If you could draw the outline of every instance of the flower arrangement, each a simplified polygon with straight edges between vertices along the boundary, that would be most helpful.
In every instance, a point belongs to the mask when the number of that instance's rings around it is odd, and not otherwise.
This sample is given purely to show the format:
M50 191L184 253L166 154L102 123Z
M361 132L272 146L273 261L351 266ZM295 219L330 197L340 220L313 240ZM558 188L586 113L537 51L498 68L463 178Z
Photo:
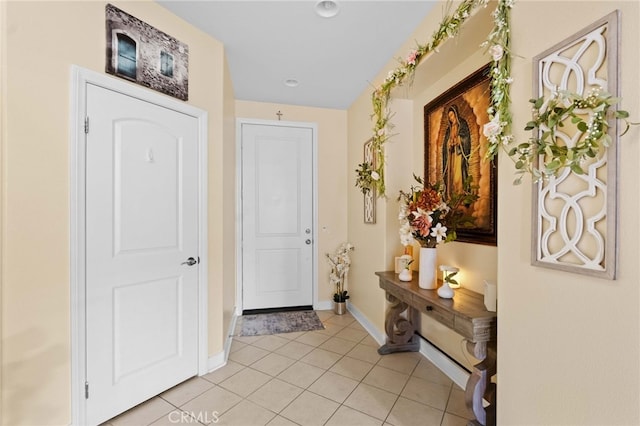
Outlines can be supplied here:
M335 292L333 298L336 303L344 302L349 298L348 291L344 289L345 279L348 273L350 267L351 261L349 253L354 250L354 246L347 242L340 244L333 256L326 252L326 256L331 266L331 271L329 277L331 284L335 286Z
M406 246L416 240L423 247L435 248L439 243L454 241L457 237L456 229L465 224L473 224L473 218L465 214L461 206L468 206L478 199L470 179L465 182L465 192L458 194L452 194L448 200L444 199L443 185L426 185L422 179L414 174L414 178L419 185L412 186L410 192L401 191L398 199L401 203L399 215L401 243Z

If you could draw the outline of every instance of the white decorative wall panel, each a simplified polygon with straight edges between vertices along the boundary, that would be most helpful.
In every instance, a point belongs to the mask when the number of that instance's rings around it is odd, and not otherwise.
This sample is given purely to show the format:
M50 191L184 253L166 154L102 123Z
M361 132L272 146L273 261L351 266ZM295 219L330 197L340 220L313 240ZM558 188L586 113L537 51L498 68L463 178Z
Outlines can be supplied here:
M609 133L613 141L609 149L601 149L600 154L582 167L586 174L578 175L566 169L557 175L541 181L534 186L534 216L532 261L535 265L615 279L617 238L616 220L617 204L617 151L618 127L613 119L610 123ZM614 96L618 96L618 12L614 12L533 59L534 60L534 94L536 98L543 96L547 99L555 92L565 90L584 96L592 89L600 87ZM580 140L582 133L568 122L564 127L556 128L556 134L560 141L570 147ZM541 127L540 131L549 130Z

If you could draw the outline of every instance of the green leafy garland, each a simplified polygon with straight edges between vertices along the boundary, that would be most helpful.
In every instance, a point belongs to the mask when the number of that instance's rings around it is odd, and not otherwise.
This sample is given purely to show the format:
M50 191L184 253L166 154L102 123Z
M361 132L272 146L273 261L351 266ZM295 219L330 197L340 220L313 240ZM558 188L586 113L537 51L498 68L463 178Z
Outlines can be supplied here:
M607 134L608 118L624 119L628 130L630 124L639 124L627 122L628 112L609 109L620 100L597 88L583 97L565 92L555 93L546 103L544 98L532 100L534 116L524 129L536 131L529 141L515 145L511 129L512 125L510 87L513 80L511 76L510 15L515 0L497 0L497 6L493 14L494 26L486 41L481 46L487 49L492 58L490 106L487 111L490 121L484 125L483 132L488 141L486 158L491 161L502 148L515 163L517 177L514 183L519 184L526 173L532 174L535 181L556 173L567 166L575 173L583 173L581 165L584 161L595 156L601 144L606 147L611 141L611 137ZM453 13L447 14L426 45L418 45L398 67L390 72L380 87L372 93L374 127L373 146L376 168L367 162L358 164L356 185L364 193L375 187L379 196L385 195L384 163L384 143L391 137L387 130L392 127L390 120L391 115L388 105L392 89L410 80L418 64L431 52L438 52L438 48L444 41L457 35L461 26L476 8L487 6L489 0L463 0ZM563 127L565 119L570 119L582 133L580 141L572 148L560 145L555 135L555 127ZM545 155L542 171L535 166L540 155ZM588 122L580 117L589 115Z
M547 100L543 97L529 100L532 104L533 118L526 126L524 130L533 130L533 135L528 141L512 147L508 153L515 161L517 179L513 183L520 184L525 173L531 173L535 182L556 174L567 167L575 174L584 174L583 164L590 159L598 156L601 145L606 148L611 144L612 139L608 132L610 118L624 120L626 127L620 136L624 135L632 124L626 119L630 116L627 111L610 109L621 100L614 97L597 86L589 91L585 97L565 91L558 91ZM558 144L557 129L565 126L568 119L580 134L573 147ZM536 167L536 160L543 155L545 160L541 169Z
M357 175L356 186L366 193L370 188L376 187L378 196L383 196L385 192L384 165L384 144L389 138L390 121L391 115L388 105L392 89L408 81L413 75L417 66L429 53L436 52L442 43L458 34L462 25L478 7L486 7L490 0L463 0L453 12L446 15L428 43L418 46L410 52L406 59L401 60L401 65L390 72L380 87L374 90L372 96L374 131L372 146L377 165L375 169L368 163L361 163L356 170ZM509 31L509 10L513 4L513 0L498 0L498 7L494 13L495 26L486 43L495 58L492 69L492 107L489 118L500 117L500 131L494 135L495 144L499 144L503 140L511 140L505 133L510 129L511 117L509 110L510 55L508 54L510 36ZM494 156L497 149L489 149L489 155ZM498 51L502 52L498 58Z

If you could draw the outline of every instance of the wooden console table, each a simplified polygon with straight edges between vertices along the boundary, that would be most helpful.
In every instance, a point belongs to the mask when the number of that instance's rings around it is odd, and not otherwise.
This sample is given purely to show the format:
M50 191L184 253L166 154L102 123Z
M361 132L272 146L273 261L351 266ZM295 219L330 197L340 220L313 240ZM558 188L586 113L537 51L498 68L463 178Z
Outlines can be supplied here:
M418 273L414 271L412 282L399 281L397 273L391 272L375 272L379 277L379 285L386 293L386 298L389 304L385 317L386 344L377 350L382 355L403 351L419 351L419 339L416 333L420 323L420 314L424 314L434 319L460 334L467 340L467 350L480 361L474 367L465 389L465 398L467 406L475 416L475 420L470 424L481 425L496 425L495 408L496 385L490 381L496 370L497 314L486 310L483 295L464 288L456 289L454 299L444 299L439 297L435 290L426 290L418 287ZM487 407L483 407L483 399L490 403ZM408 310L406 317L400 314Z

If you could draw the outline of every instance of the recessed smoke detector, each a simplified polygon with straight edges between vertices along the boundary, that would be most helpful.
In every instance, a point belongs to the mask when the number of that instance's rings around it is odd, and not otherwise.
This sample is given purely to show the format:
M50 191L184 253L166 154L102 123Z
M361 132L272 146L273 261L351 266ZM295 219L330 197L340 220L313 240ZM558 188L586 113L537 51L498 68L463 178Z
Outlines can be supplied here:
M289 78L284 81L284 84L289 87L296 87L299 85L299 81L297 79L293 78Z
M339 11L339 7L337 2L333 0L321 0L316 3L314 10L315 9L316 14L320 16L325 18L329 18L333 17L337 15Z

